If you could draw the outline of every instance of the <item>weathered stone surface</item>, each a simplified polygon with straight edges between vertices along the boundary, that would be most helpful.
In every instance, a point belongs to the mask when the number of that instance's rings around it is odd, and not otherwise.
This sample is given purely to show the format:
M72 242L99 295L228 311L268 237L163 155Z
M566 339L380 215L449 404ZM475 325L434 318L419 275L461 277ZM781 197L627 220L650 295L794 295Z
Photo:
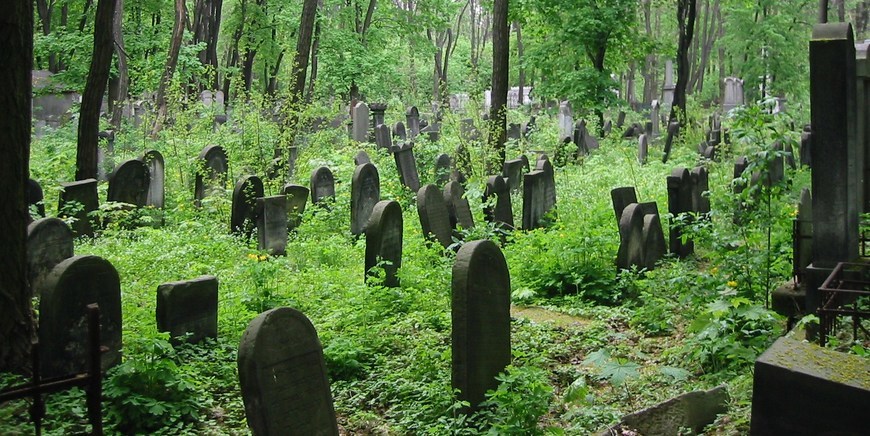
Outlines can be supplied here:
M129 204L137 207L141 207L145 205L150 184L150 174L148 166L142 161L137 159L131 159L120 164L109 177L108 186L107 200L111 202L120 202Z
M464 189L460 183L456 181L451 181L445 185L443 194L452 228L457 228L457 225L464 229L468 229L474 226L473 218L468 201L464 195Z
M96 256L75 256L58 263L40 284L39 331L42 377L51 377L82 373L87 370L87 326L86 305L97 303L100 309L100 324L101 344L108 348L102 355L101 366L104 371L121 362L122 326L120 281L117 271L108 261Z
M358 142L364 142L368 141L369 118L370 114L369 108L367 104L363 102L358 102L353 108L352 135L352 139Z
M648 150L649 146L648 139L646 134L641 134L638 139L638 150L637 159L638 163L642 165L645 164L648 156Z
M512 160L508 160L504 162L502 175L507 178L509 189L513 192L517 192L522 188L523 176L529 163L519 158Z
M513 229L514 225L510 193L509 189L502 176L490 176L487 181L483 197L484 209L484 220L495 223L507 229ZM493 204L487 205L491 198L494 198Z
M417 208L422 230L425 237L437 241L443 248L447 248L453 243L452 238L452 228L448 209L441 191L435 184L429 184L422 187L417 193Z
M747 186L745 182L737 180L743 177L743 173L748 167L749 163L747 158L743 156L736 158L735 163L733 177L733 191L738 194L742 192Z
M546 210L553 210L556 206L556 193L555 174L553 166L545 155L541 155L537 160L535 170L543 171L546 175L545 194L545 202L544 206Z
M158 332L169 332L170 336L175 343L179 342L183 339L190 343L197 343L207 338L217 338L218 328L218 281L216 277L205 275L191 280L172 282L162 284L157 287L156 320Z
M289 231L296 229L302 223L302 216L305 210L309 193L309 189L300 185L288 184L283 187L282 194L287 198L287 212L288 216L287 221Z
M248 238L252 237L253 231L257 224L257 214L256 199L264 196L264 189L262 181L258 176L252 175L247 175L241 177L237 182L233 192L230 223L230 232L242 235Z
M194 200L195 206L200 207L202 199L215 193L222 193L225 188L227 181L228 161L226 153L223 148L217 145L211 145L204 148L198 157L199 166L195 179Z
M365 269L367 278L379 275L373 269L379 265L383 267L385 273L383 285L389 287L399 287L397 271L401 267L403 234L403 223L401 206L396 201L380 201L375 205L369 222L366 227L366 238Z
M862 435L867 433L867 406L870 402L870 360L858 356L846 354L789 338L780 338L755 361L750 435Z
M811 125L806 125L803 130L801 134L800 145L800 159L801 165L811 166L812 132ZM865 154L870 156L870 153Z
M351 188L351 233L354 235L360 235L364 233L373 209L376 203L380 202L380 184L378 171L374 165L370 163L366 163L357 166L352 177Z
M703 428L712 423L718 414L726 413L729 397L723 385L707 391L695 391L680 395L664 402L634 413L625 416L618 425L613 427L602 435L618 434L620 427L633 430L644 436L669 436L683 434L684 429L689 429L695 434L701 432Z
M406 121L409 137L412 139L419 134L421 128L420 123L420 116L417 107L413 106L406 111Z
M32 288L35 292L41 288L40 283L51 270L59 263L66 259L73 257L74 251L73 233L70 227L63 221L57 218L51 217L40 219L29 224L27 230L26 254L29 280Z
M440 186L446 184L451 178L453 170L453 166L452 159L445 152L436 156L434 171L435 169L435 183Z
M673 144L674 139L679 135L680 125L676 122L671 122L668 126L666 141L664 147L664 153L662 162L666 163L670 156L671 151Z
M287 199L283 194L276 196L262 197L256 199L256 221L258 233L258 249L266 251L276 256L285 254L288 238L288 216Z
M618 269L631 269L632 266L642 267L643 263L644 243L643 239L644 215L641 206L637 203L632 203L625 207L620 218L619 224L620 244L617 254L616 263Z
M145 205L163 209L165 200L165 172L164 159L161 153L156 150L147 150L140 159L148 166L150 176L148 189L146 197Z
M354 160L354 164L358 166L359 165L365 164L367 163L371 163L371 160L369 156L365 151L361 150L355 155Z
M410 142L399 147L394 147L393 155L402 184L410 189L415 193L419 190L420 186L419 174L417 169L416 162L413 151L413 146Z
M312 204L317 204L323 202L326 198L334 199L335 195L335 183L333 174L330 169L324 166L321 166L313 171L310 180L310 191Z
M379 148L383 148L389 150L392 146L392 134L389 127L384 124L379 124L374 128L375 139L375 143Z
M643 216L643 244L642 267L651 270L655 267L657 262L664 257L667 251L667 244L665 240L656 202L639 203Z
M542 226L544 217L549 211L546 207L546 193L548 180L546 172L536 170L524 175L523 190L522 227L525 230L531 230Z
M621 220L622 213L629 204L638 203L636 191L634 187L619 187L611 190L611 197L617 223Z
M709 177L706 167L700 166L692 169L690 174L692 189L692 210L700 214L708 214L710 211L710 202L709 197L704 194L709 191Z
M99 208L99 201L97 191L97 180L93 179L87 179L79 181L66 183L61 183L61 191L59 199L58 214L60 218L70 217L75 219L72 225L72 230L76 236L94 236L94 230L93 219L87 215Z
M724 80L724 94L722 106L722 109L725 113L744 104L743 80L735 77L726 77Z
M408 139L407 133L405 125L401 121L394 123L393 132L393 138L400 140L397 142L402 142Z
M670 176L667 177L668 200L668 212L675 217L682 213L692 212L692 186L690 172L685 168L680 167L673 170ZM669 233L669 246L670 252L682 258L691 255L694 251L694 246L693 242L690 238L683 243L682 236L681 225L674 220L672 220Z
M32 179L28 179L28 182L26 186L26 198L28 209L35 208L37 217L45 217L44 193L39 183Z
M326 436L339 434L321 344L314 327L305 315L295 309L280 307L262 313L249 324L242 337L238 355L239 379L248 425L254 435L271 435Z
M510 323L510 276L505 259L500 249L490 239L465 243L457 253L452 273L452 387L460 391L459 398L469 402L473 411L485 398L485 392L498 386L497 376L511 362Z

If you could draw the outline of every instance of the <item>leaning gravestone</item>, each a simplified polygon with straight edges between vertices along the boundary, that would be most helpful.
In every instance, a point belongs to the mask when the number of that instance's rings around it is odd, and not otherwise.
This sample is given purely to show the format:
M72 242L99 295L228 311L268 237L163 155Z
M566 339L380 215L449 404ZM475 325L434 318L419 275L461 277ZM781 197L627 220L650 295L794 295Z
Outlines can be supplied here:
M611 190L611 197L617 223L621 222L620 221L624 210L629 204L638 203L635 187L619 187Z
M648 154L648 147L649 147L647 135L645 134L641 134L638 140L638 151L637 160L640 165L644 165L646 162Z
M460 183L456 181L449 181L444 188L444 200L448 211L451 227L456 228L460 226L464 229L468 229L474 226L473 218L468 201L464 196L464 189Z
M28 182L26 186L26 197L28 209L35 208L36 210L36 215L40 217L45 217L44 193L39 183L32 179L28 179Z
M217 338L218 328L218 281L216 277L206 275L190 280L165 283L157 286L156 321L158 332L168 332L174 343L179 343L182 339L189 343L197 343L207 338Z
M435 162L435 183L439 185L445 185L451 178L453 167L452 161L449 155L442 153L437 156Z
M107 200L111 202L119 202L129 204L136 207L141 207L145 205L150 184L150 172L148 166L143 162L137 159L132 159L124 162L117 167L109 177L108 186Z
M368 163L371 163L371 160L369 156L365 151L361 150L355 155L354 160L354 164L357 166Z
M375 205L369 222L366 227L366 239L365 266L366 278L377 276L376 266L382 266L385 274L383 285L389 287L399 287L399 282L397 272L401 266L403 234L403 223L401 206L396 201L380 201Z
M326 198L334 199L335 195L335 184L334 177L330 169L324 166L323 166L313 170L310 180L310 189L312 204L317 204L323 202Z
M542 171L536 170L524 175L523 194L522 227L525 230L531 230L541 226L541 222L546 213L549 212L545 207L546 200L545 200L547 180L547 175Z
M287 198L283 195L263 197L256 199L256 219L258 234L258 249L263 250L274 256L285 255L288 237L288 217Z
M692 211L692 203L693 199L691 175L687 168L675 168L667 179L668 201L668 211L674 218L683 213L687 213ZM683 258L693 253L694 249L693 241L689 238L684 242L682 236L683 233L681 229L682 225L672 221L669 236L669 242L670 252L677 255L678 257Z
M100 309L100 327L101 345L108 347L101 355L101 368L105 371L121 361L122 325L120 282L117 271L108 261L96 256L75 256L58 263L41 283L38 293L41 297L39 304L39 335L42 376L47 378L86 372L88 354L87 341L86 305L97 303Z
M416 160L413 151L413 146L410 142L398 147L394 147L393 152L394 159L400 178L402 184L416 193L420 187L420 183L419 176L416 165Z
M422 187L417 193L417 208L423 234L428 239L433 239L439 243L443 248L447 248L453 243L452 238L452 228L449 213L441 191L435 184L429 184Z
M41 288L40 283L45 277L57 264L74 255L73 232L67 224L58 218L51 217L40 219L29 224L27 230L26 250L27 266L29 281L33 290L37 291Z
M627 270L633 267L642 268L643 263L643 252L644 248L643 237L644 215L640 204L636 203L632 203L625 207L620 218L619 223L620 244L618 249L616 262L618 270Z
M520 190L522 186L524 174L529 162L519 158L518 159L510 160L504 162L502 175L507 178L509 188L512 192L516 192Z
M230 232L245 236L250 239L257 222L257 216L256 199L264 196L264 189L262 181L258 176L252 175L247 175L240 178L236 184L233 192L230 225Z
M309 189L300 185L288 184L283 187L282 194L287 198L287 212L288 216L287 221L288 227L288 231L292 231L301 225L302 218L306 205L309 194Z
M94 229L90 213L97 210L99 206L97 190L97 180L93 179L87 179L79 181L66 183L61 183L61 193L59 199L58 215L62 218L67 217L75 218L72 224L72 230L76 236L94 236Z
M141 159L148 167L150 176L148 189L146 197L145 205L161 209L164 207L165 195L165 172L164 159L161 153L156 150L147 150Z
M375 205L380 201L380 186L379 175L376 167L370 163L366 163L357 166L352 177L351 190L351 209L350 213L351 229L351 233L356 236L364 233L373 209Z
M452 387L459 390L459 398L469 403L471 410L475 410L484 399L486 391L497 388L499 383L496 377L511 363L510 322L510 275L505 259L500 249L490 239L466 243L458 251L452 272Z
M540 156L536 164L536 170L542 171L546 174L545 195L545 201L544 206L545 210L553 210L556 206L556 190L554 169L546 155L541 155L545 158L541 159Z
M421 129L420 122L420 117L419 112L416 106L412 106L407 110L406 115L406 121L408 132L408 136L412 139L418 135Z
M241 339L238 355L238 373L248 426L254 435L323 435L339 435L321 344L315 329L308 318L296 309L280 307L262 313L249 324Z
M640 207L643 214L643 229L642 234L643 250L642 267L652 271L658 261L666 255L667 249L667 245L664 236L659 213L656 202L649 202L647 203L640 203Z
M392 146L392 136L390 130L388 126L384 124L379 124L374 128L375 136L375 143L379 148L383 148L389 150Z
M368 105L363 102L358 102L353 108L352 135L352 139L358 142L365 142L368 140L369 118L370 111Z
M510 229L514 228L513 216L510 193L509 189L502 176L490 176L487 181L483 197L484 209L484 217L486 221L494 223L503 228ZM487 205L491 198L495 201L493 205Z
M202 199L217 192L218 193L222 192L226 186L228 166L228 161L226 153L222 147L215 145L211 145L203 149L198 157L201 166L197 171L195 182L195 187L194 198L195 206L200 207Z

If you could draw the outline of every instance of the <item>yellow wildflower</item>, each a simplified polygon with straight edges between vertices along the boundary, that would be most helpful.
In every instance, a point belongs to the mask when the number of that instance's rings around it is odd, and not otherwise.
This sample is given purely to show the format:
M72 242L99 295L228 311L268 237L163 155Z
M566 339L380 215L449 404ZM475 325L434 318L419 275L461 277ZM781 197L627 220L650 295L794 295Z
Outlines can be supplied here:
M716 275L718 273L718 269L717 267L713 267L710 271L712 275Z
M267 260L268 256L269 255L262 254L264 255L260 255L258 259L259 261L263 261Z
M733 288L737 287L738 283L736 281L732 280L727 282L727 286Z
M257 255L253 253L249 253L247 256L249 259L257 261Z

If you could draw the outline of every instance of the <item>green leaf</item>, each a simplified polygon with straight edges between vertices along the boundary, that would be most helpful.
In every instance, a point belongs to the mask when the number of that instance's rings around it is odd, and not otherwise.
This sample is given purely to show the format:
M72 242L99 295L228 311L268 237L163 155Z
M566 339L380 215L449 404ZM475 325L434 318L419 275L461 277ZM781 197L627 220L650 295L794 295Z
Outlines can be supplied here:
M683 381L687 379L691 374L690 372L684 369L678 367L664 366L659 368L660 372L665 375L671 377L676 381Z
M638 369L639 365L630 361L618 362L620 361L610 361L602 366L602 376L609 380L614 385L620 385L627 379L639 376Z

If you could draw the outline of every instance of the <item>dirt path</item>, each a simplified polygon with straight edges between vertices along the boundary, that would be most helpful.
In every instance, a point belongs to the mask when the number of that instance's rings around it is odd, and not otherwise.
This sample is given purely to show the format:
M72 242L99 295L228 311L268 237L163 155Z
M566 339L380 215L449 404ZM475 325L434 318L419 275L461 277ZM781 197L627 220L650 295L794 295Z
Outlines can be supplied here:
M535 306L517 306L511 305L511 316L514 318L522 318L527 319L533 322L542 324L551 323L560 327L584 325L590 322L588 319L577 317Z

